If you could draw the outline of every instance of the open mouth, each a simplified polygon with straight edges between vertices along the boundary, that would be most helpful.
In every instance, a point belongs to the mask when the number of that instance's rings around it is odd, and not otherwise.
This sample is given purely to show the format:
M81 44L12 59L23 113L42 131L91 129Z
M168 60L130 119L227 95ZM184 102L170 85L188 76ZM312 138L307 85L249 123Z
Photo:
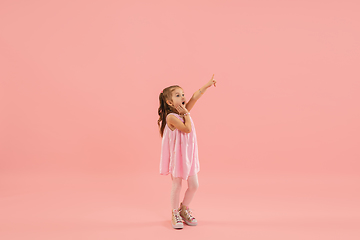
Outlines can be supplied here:
M182 105L185 105L185 101L184 102L183 100Z

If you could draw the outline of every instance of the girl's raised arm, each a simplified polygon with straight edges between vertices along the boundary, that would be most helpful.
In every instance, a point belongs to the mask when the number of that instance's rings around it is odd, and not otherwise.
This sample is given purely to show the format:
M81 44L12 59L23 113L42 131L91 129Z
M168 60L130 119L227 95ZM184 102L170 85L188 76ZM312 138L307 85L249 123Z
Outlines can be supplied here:
M185 106L186 109L190 112L191 108L192 109L196 102L202 95L206 90L208 88L214 84L215 88L216 86L216 82L214 78L214 73L210 81L207 83L197 91L193 94L191 98Z

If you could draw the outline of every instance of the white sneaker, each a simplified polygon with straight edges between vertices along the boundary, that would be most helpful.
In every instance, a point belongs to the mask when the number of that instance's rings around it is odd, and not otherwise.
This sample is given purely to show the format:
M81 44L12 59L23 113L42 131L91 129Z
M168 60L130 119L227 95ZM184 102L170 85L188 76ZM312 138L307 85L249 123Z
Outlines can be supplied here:
M179 209L180 213L180 215L186 224L192 226L196 226L197 224L197 220L192 215L192 211L186 206L181 203L181 205Z
M173 209L172 212L172 227L176 229L182 229L183 227L183 223L181 219L181 217L178 210L177 209Z

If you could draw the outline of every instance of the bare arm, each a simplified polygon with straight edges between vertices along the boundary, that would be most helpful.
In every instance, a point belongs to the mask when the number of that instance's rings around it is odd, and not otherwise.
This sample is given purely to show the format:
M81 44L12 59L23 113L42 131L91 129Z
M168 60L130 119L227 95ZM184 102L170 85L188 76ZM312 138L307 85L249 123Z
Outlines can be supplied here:
M213 75L210 81L194 93L191 98L185 106L188 111L190 111L193 107L199 98L204 94L208 87L209 88L213 83L215 87L216 81L214 79L214 75Z
M172 125L179 130L185 133L190 133L191 131L191 121L189 115L186 115L185 118L185 123L184 123L179 119L176 116L172 115L168 115L167 120L168 123Z
M188 111L190 111L193 107L197 101L203 94L206 90L208 88L204 86L202 87L193 94L191 98L185 106ZM201 94L200 92L201 90Z

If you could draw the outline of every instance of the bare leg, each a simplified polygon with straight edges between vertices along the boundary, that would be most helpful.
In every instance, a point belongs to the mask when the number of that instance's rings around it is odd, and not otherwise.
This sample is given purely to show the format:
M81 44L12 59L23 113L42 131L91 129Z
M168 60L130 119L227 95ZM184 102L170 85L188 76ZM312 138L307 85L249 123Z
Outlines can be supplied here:
M176 177L178 178L173 178L172 174L171 177L172 181L171 198L171 205L172 209L178 209L179 207L179 202L180 194L182 183L182 178Z
M197 174L196 175L190 176L188 178L188 188L186 192L185 191L184 199L182 203L183 205L188 206L192 200L195 194L195 193L199 186Z

